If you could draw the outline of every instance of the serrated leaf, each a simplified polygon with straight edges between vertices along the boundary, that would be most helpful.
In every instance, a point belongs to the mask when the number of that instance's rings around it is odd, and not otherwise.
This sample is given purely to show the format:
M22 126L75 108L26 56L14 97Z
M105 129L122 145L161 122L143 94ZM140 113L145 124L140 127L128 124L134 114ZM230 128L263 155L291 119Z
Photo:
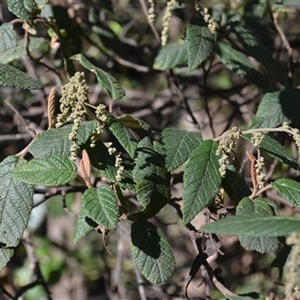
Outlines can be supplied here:
M76 172L77 168L75 163L74 163L64 156L52 156L48 158L35 158L20 167L15 168L11 173L13 177L23 182L31 184L38 184L50 186L56 186L63 185L76 178Z
M299 170L300 168L296 160L286 148L284 147L277 141L268 135L265 135L262 141L258 147L266 151L268 155L278 160L279 161L284 163L288 165L297 170ZM246 135L242 135L242 137L250 141L251 141L251 134L244 134Z
M286 73L283 69L272 56L272 54L265 48L263 44L251 29L244 25L238 22L232 22L230 26L231 26L231 30L235 33L239 41L248 52L252 56L257 60L263 64L269 72L276 80L280 82L286 87L290 87L291 85L288 77Z
M194 18L191 22L187 27L186 34L186 41L188 56L188 65L189 71L196 69L199 65L209 57L212 51L215 40L215 35L211 33L206 24L202 19Z
M132 178L132 172L133 166L132 162L127 160L123 158L121 163L124 169L122 176L123 177L121 181L116 181L117 169L115 166L115 156L108 153L107 147L103 145L100 141L96 143L95 147L91 148L88 144L86 149L89 155L92 165L97 169L106 177L111 181L116 184L120 185L122 188L132 190L130 191L135 191L135 184Z
M250 61L244 54L234 49L233 49L231 45L220 42L218 42L214 48L215 53L217 54L220 60L227 68L243 78L244 78L260 87L264 86L264 78L260 72Z
M165 236L161 230L151 223L146 221L139 221L137 222L133 222L131 229L131 240L132 238L131 250L138 267L147 280L155 284L158 284L166 282L173 277L175 269L175 260L170 246Z
M0 85L8 87L19 88L35 90L38 90L43 88L43 86L39 81L32 78L23 72L11 66L0 63Z
M254 250L261 253L271 252L275 252L279 247L279 243L278 239L274 237L263 236L257 237L253 236L245 236L239 235L238 237L242 246L249 250ZM243 216L251 214L257 214L263 216L274 216L273 212L270 206L266 200L262 198L256 198L252 200L248 198L243 198L239 203L236 211L236 215L243 215Z
M250 125L251 128L274 128L286 122L290 123L300 121L300 116L298 112L300 111L300 89L292 88L294 89L289 89L265 94L260 103L255 117L251 120ZM272 116L272 118L269 117Z
M241 235L257 237L263 236L276 237L289 235L293 232L300 232L300 218L291 217L271 216L263 216L255 214L249 214L251 215L234 216L219 220L213 223L208 224L201 227L201 232L221 234L232 235Z
M34 191L33 186L24 183L11 176L11 171L15 169L16 167L21 166L26 163L26 161L16 156L9 156L0 163L0 176L1 180L0 189L0 243L7 245L9 247L16 247L19 243L19 241L22 237L24 229L27 227L31 212L33 203L33 195Z
M271 184L277 191L280 195L291 203L295 206L300 206L300 183L294 180L286 178L280 178L271 183Z
M136 189L138 201L142 204L144 208L140 216L146 219L154 216L166 205L170 197L170 175L165 168L165 164L164 160L162 146L158 143L154 141L154 148L149 138L146 137L138 143L137 156L135 160L135 165L132 173L133 179L137 185Z
M123 115L117 118L126 126L126 127L134 129L143 129L147 131L158 132L162 131L158 128L156 128L148 124L142 120L137 118L135 118L130 115Z
M0 251L0 273L7 264L13 255L14 254L14 250L10 249L5 249L1 248Z
M137 141L133 135L127 127L120 121L114 117L110 115L108 119L108 127L109 129L114 135L122 146L132 158L135 154L136 149L137 145Z
M11 50L17 47L17 35L13 28L13 25L10 23L5 23L0 26L0 52L3 53L7 50ZM4 63L2 60L0 61L3 63Z
M118 221L119 214L118 203L113 190L107 186L102 186L97 189L93 187L88 189L83 193L82 198L82 208L83 212L86 216L90 218L99 225L104 227L105 229L112 230L116 228Z
M175 67L180 66L187 63L188 59L187 50L186 44L182 44L176 43L177 44L172 44L161 47L154 61L153 68L157 70L166 70L171 69Z
M6 64L13 61L13 60L21 58L22 55L26 54L25 46L24 43L24 39L20 40L19 40L14 49L11 51L0 52L0 59L1 63ZM46 51L49 47L44 38L39 37L37 38L32 37L30 40L28 47L29 47L29 52L32 52L37 50L41 50L42 46L46 45L47 48L45 48L43 52L47 52ZM0 39L1 41L1 36Z
M80 239L95 228L97 227L97 223L96 223L87 216L87 212L85 210L81 209L78 215L76 222L75 234L74 235L73 244L76 244L79 240Z
M251 195L251 191L247 184L246 183L244 177L231 166L227 168L225 176L222 180L222 187L231 200L237 204L237 203L245 197Z
M11 12L18 17L23 19L29 23L30 25L31 21L31 15L29 11L27 10L23 0L8 0L8 3L7 3L9 11ZM33 0L30 1L33 2Z
M92 64L81 54L76 54L69 58L79 62L82 66L88 69L96 75L98 82L101 86L106 92L111 99L117 100L121 99L125 96L125 92L124 90L114 77L110 75L110 74L99 68L98 68Z
M35 158L40 157L50 157L54 155L69 156L72 143L69 139L69 135L72 130L72 126L73 125L69 124L62 127L54 129L48 130L38 135L36 139L32 143L29 148L29 151ZM97 123L96 121L89 121L87 122L83 122L79 127L77 136L78 140L78 145L81 145L85 143L95 130Z
M202 210L208 205L209 205L217 194L219 190L222 178L219 171L219 165L217 155L216 157L217 144L211 140L206 140L199 145L192 153L185 169L183 181L184 186L183 191L183 223L184 225L188 223Z
M185 162L188 158L191 153L203 140L201 134L197 132L191 132L174 128L168 128L162 131L162 137L164 148L166 155L166 167L168 171L172 171L177 168Z

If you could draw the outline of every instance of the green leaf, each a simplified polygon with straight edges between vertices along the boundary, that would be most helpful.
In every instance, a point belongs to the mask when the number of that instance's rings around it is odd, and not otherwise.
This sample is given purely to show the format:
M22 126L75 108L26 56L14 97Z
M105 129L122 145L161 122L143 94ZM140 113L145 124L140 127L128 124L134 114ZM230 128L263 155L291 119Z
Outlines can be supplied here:
M0 63L0 85L8 87L19 88L35 90L38 90L43 88L43 86L39 81L32 78L23 72L11 66Z
M300 232L300 218L291 217L271 216L263 216L256 214L249 214L251 215L234 216L219 220L213 223L208 224L201 227L201 232L221 234L232 235L241 235L257 237L263 236L276 237L289 235L293 232Z
M81 54L76 54L69 58L79 62L82 66L88 69L96 75L98 81L101 86L106 92L111 99L117 100L121 99L125 96L125 92L121 86L114 77L110 75L110 74L99 68L98 68L92 64Z
M23 39L18 41L18 42L13 50L14 51L9 51L1 52L0 55L0 59L1 63L6 64L16 59L20 59L22 55L26 54L25 46L24 43L24 39ZM40 50L41 52L45 52L48 50L49 46L46 42L44 38L39 37L37 38L32 37L30 38L29 47L29 52L34 52L32 51Z
M128 128L120 121L114 117L110 115L108 119L108 127L109 129L114 135L122 146L132 158L135 154L136 149L137 145L137 142L135 138Z
M5 249L1 248L0 251L0 272L2 271L9 261L13 255L14 254L14 250L10 249Z
M19 243L19 241L22 237L24 229L27 227L31 212L33 203L33 195L34 191L33 186L21 182L15 178L11 177L11 171L15 169L16 167L24 165L26 161L16 156L9 156L0 163L0 176L1 180L0 189L0 243L8 246L9 247L16 247Z
M119 212L118 206L118 202L115 195L113 190L107 186L102 186L97 189L93 187L88 189L83 193L82 198L82 208L84 215L90 218L99 225L104 227L105 229L112 230L116 228L118 222Z
M226 299L231 300L254 300L259 298L256 297L254 298L246 296L233 295L229 294L231 295L226 295Z
M147 131L158 132L162 131L161 130L157 128L153 127L142 120L137 118L135 118L130 115L123 115L119 117L118 118L126 127L134 129L143 129Z
M75 164L66 157L64 156L52 156L48 158L35 158L27 163L19 167L15 168L11 173L13 177L23 182L31 184L38 184L50 186L56 186L63 185L76 178L76 172L77 168Z
M69 124L62 127L54 129L48 130L38 135L37 137L29 147L29 151L35 158L40 157L50 157L54 155L69 156L72 143L69 139L69 135L72 130L72 126L73 125ZM79 145L83 144L87 141L94 131L97 125L97 121L87 121L89 122L84 122L80 125L77 136Z
M97 227L97 223L96 223L87 216L87 212L85 210L81 209L78 215L78 217L76 221L76 227L74 237L73 244L75 244L83 237L92 230Z
M300 111L300 89L292 88L294 89L289 89L265 94L260 103L255 117L251 120L250 125L251 128L274 128L278 126L283 124L283 122L289 122L287 123L297 122L300 120L300 116L298 112Z
M175 270L175 260L170 246L165 236L161 230L151 223L146 221L139 221L137 222L133 222L131 229L131 240L132 238L131 250L138 267L147 280L154 284L158 284L166 282L172 278Z
M188 158L190 154L203 140L201 134L197 132L191 132L174 128L168 128L162 131L162 136L163 144L166 155L166 166L168 171L172 171L177 168L185 162Z
M148 136L139 142L137 150L137 156L135 160L135 165L132 173L133 179L137 184L136 191L138 200L144 207L144 209L139 217L146 219L154 216L166 205L170 197L170 175L165 168L165 164L164 159L162 146L158 142L154 142L154 148Z
M235 33L238 39L243 46L250 55L263 64L272 76L286 87L290 87L291 85L288 77L283 69L272 56L272 54L265 48L263 44L251 29L245 26L238 22L232 22L230 26L231 26L231 30Z
M2 53L6 51L7 50L11 50L17 47L17 35L13 28L13 25L10 23L5 23L0 26L0 52ZM1 62L3 63L2 59Z
M111 181L116 184L120 185L122 188L132 190L130 191L135 191L135 184L132 178L132 172L133 166L132 162L122 158L122 166L124 166L124 170L122 176L123 177L121 181L116 181L117 169L115 166L115 156L109 154L107 147L100 141L96 143L95 147L92 148L87 145L86 148L90 158L91 164L97 169L106 177Z
M214 48L215 53L217 54L220 60L227 68L243 78L244 78L260 87L264 86L264 79L261 73L250 61L246 56L237 50L233 49L231 45L220 42L218 42Z
M186 34L186 41L188 56L188 65L189 71L196 69L199 65L209 57L212 51L215 40L215 35L211 33L206 24L202 19L194 18L191 22L187 27Z
M29 11L27 10L25 0L8 0L8 8L10 12L11 12L18 17L25 20L26 21L30 24L31 22L31 15ZM33 0L29 0L30 2L34 2Z
M219 190L222 178L219 171L219 166L218 159L215 153L219 145L211 140L206 140L199 145L192 153L185 169L183 181L184 186L183 191L183 223L184 225L191 221L196 215L213 201Z
M279 161L284 163L288 165L297 170L300 170L300 168L296 160L286 148L282 146L279 142L275 140L271 137L269 135L265 135L263 140L258 147L266 151L268 155L278 160ZM246 135L242 135L242 137L250 141L251 141L251 134L244 134Z
M186 44L182 44L176 43L177 44L172 44L161 47L154 61L153 68L157 70L162 70L164 71L185 64L188 60L187 49Z
M243 19L246 25L254 31L258 35L260 39L263 43L266 48L272 51L275 41L275 34L273 26L274 26L271 18L266 18L267 10L269 3L265 2L246 2L244 8L244 15ZM275 11L274 2L272 2L272 10Z
M280 195L291 203L295 206L300 206L300 183L294 180L286 178L280 178L271 183L271 184L277 191Z
M237 204L237 203L245 197L251 195L251 191L247 184L246 183L244 178L240 173L235 170L233 166L229 166L226 171L225 177L222 180L222 184L221 184L226 193L233 202Z
M256 237L254 236L245 236L239 235L238 237L242 246L249 250L254 250L261 253L271 252L275 252L279 246L279 242L277 238L265 236ZM266 200L262 198L256 198L252 200L248 198L243 198L239 203L236 211L236 215L241 215L245 216L251 214L258 214L264 216L274 216L273 212L270 206Z

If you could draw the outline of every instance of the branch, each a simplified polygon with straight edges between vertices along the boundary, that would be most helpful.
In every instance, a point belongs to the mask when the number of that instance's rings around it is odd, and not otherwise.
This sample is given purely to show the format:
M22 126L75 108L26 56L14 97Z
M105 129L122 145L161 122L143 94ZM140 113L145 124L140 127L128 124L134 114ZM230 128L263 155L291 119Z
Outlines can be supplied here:
M149 21L148 16L148 10L147 6L145 2L145 0L139 0L144 14L146 17L148 21L148 23L153 33L155 38L159 45L160 43L161 45L161 42L160 35L159 35L157 30L153 22Z
M29 263L30 271L30 278L28 279L32 280L35 275L36 279L36 280L20 288L16 293L14 297L15 300L16 300L28 290L36 286L37 285L42 285L47 295L47 300L52 300L51 293L44 279L40 269L39 262L36 257L32 241L28 230L25 230L23 234L23 239L22 237L23 242L27 255Z
M33 209L34 208L40 205L46 201L50 198L56 195L61 195L63 192L67 194L70 193L79 192L83 192L88 188L85 186L65 186L67 187L48 188L35 188L35 193L37 193L44 194L44 198L33 205Z

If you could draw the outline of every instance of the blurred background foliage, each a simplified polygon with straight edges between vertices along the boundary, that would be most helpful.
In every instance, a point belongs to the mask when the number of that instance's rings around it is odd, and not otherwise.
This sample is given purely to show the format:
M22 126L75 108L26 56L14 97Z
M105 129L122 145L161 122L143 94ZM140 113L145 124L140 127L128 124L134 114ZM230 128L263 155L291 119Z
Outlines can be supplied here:
M33 137L25 125L31 127L38 133L47 129L47 96L54 85L59 87L69 80L64 66L65 57L82 52L93 64L105 70L116 78L126 91L126 97L113 103L114 115L130 114L162 129L171 126L189 130L200 130L204 139L218 136L235 124L240 128L247 128L250 119L254 116L262 95L267 92L278 90L278 85L262 64L250 58L262 75L263 82L251 82L225 67L215 53L194 71L188 73L186 65L165 72L153 68L160 46L147 20L148 1L137 1L76 0L70 1L54 0L45 6L43 17L53 17L63 37L60 41L42 22L37 24L37 36L30 36L29 50L32 57L27 56L24 46L24 30L17 22L14 26L20 41L17 52L0 53L0 62L9 64L22 70L32 77L40 80L46 87L40 91L28 91L0 86L0 159L21 151ZM139 277L129 251L129 229L126 223L121 223L116 232L111 232L106 240L114 257L110 256L99 233L91 232L74 246L72 242L74 234L75 222L65 211L66 207L77 213L80 207L80 193L67 195L65 208L60 196L54 196L35 208L28 228L43 277L54 299L139 299L138 286L143 283L148 299L183 299L187 276L196 253L192 244L189 230L180 226L181 220L173 208L166 206L153 220L167 235L176 259L176 271L172 281L158 286L152 285ZM292 80L294 86L299 85L299 48L300 44L299 23L300 6L284 1L223 1L199 1L200 5L208 8L213 19L219 24L218 36L242 50L242 47L228 24L233 21L240 21L252 28ZM253 298L258 299L265 295L278 295L276 299L283 297L283 278L282 269L269 267L276 254L264 255L246 250L239 245L236 237L223 237L222 245L223 256L215 257L211 264L221 268L226 287L232 291L241 294L252 293ZM0 275L1 285L11 294L30 283L31 268L25 246L21 242L12 260ZM170 21L169 44L184 41L186 27L194 15L192 7L195 1L180 1L175 8ZM198 274L189 287L190 299L205 299L206 289L213 289L211 299L222 299L222 295L209 284L203 284L203 274ZM111 104L99 86L94 74L87 72L79 64L75 64L75 69L84 72L90 88L90 102ZM48 299L44 286L39 285L24 291L20 299ZM155 27L161 33L166 1L157 1ZM13 21L16 17L8 11L6 3L0 4L0 24ZM180 179L172 185L172 196L181 195L182 183ZM274 166L273 176L287 172L287 176L292 174L283 165ZM181 95L170 86L170 72L174 72ZM283 31L290 48L285 48L278 27ZM237 149L243 154L248 146L244 144ZM202 219L194 219L194 223L202 224ZM270 160L265 164L270 165L274 162ZM36 194L36 203L41 198Z

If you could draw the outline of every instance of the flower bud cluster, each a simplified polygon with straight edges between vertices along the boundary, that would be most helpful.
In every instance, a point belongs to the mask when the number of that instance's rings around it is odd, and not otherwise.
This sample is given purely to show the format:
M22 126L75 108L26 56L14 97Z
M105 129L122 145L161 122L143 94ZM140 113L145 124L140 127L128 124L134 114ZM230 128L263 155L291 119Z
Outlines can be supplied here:
M84 103L87 102L88 98L89 89L86 83L83 73L77 72L69 81L66 85L62 86L62 96L60 100L60 106L61 114L58 115L57 119L56 128L57 128L68 122L72 122L73 124L71 133L69 134L69 138L72 142L70 150L70 160L75 162L77 154L79 148L78 141L77 137L79 128L83 120L84 110Z
M230 153L234 148L236 144L236 141L239 139L240 135L240 131L237 127L233 127L219 143L216 153L217 155L222 157L218 160L220 166L219 171L222 177L224 177L226 173L226 168L230 163L229 156L230 158Z
M204 20L207 24L208 28L213 35L216 31L216 24L213 19L212 19L210 14L208 13L208 9L206 8L205 7L203 11L204 13Z
M112 147L112 143L110 142L105 143L104 144L108 149L109 155L111 155L115 154L115 166L117 169L116 179L117 181L121 181L123 177L124 166L122 166L122 159L120 153L116 155L117 150L115 149L117 148Z
M298 151L300 151L300 134L299 129L295 128L289 126L287 122L284 122L282 126L283 128L287 130L294 140L297 147Z
M254 146L258 148L263 140L265 135L264 133L260 132L254 132L253 134L252 132L251 142L252 142Z
M162 46L165 46L167 43L169 30L170 22L172 16L172 12L175 4L176 4L176 0L169 0L167 3L166 11L164 16L163 18L162 31L161 36L161 40Z
M107 117L106 106L102 104L99 104L96 108L95 112L96 118L97 116L98 122L96 128L92 135L90 139L90 147L95 147L95 144L97 140L98 140L104 129L105 125L107 121Z
M150 23L151 21L151 23L155 22L156 16L155 10L156 4L157 4L155 0L148 0L150 4L150 8L148 10L148 19Z
M255 168L257 183L258 188L260 189L264 187L265 179L265 175L266 174L262 173L264 164L264 157L259 157L255 164Z

